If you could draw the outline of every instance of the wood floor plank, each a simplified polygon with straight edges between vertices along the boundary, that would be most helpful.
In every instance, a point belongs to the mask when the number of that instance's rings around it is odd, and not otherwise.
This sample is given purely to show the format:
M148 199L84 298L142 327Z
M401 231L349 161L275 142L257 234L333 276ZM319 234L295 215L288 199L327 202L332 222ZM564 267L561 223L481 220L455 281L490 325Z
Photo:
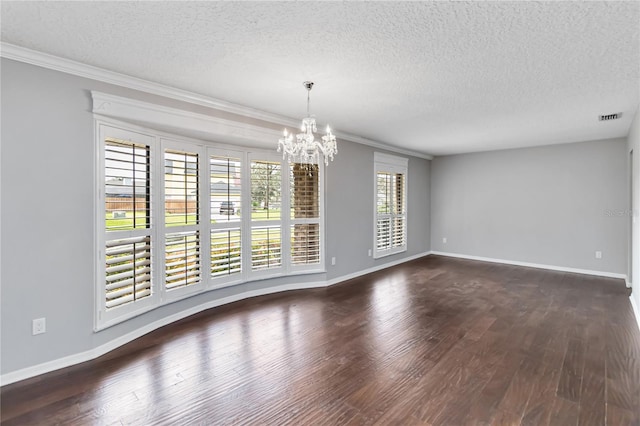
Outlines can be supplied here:
M558 386L557 391L558 396L573 402L579 403L582 386L582 378L584 363L584 341L573 338L569 339Z
M602 373L586 372L583 376L582 387L579 411L579 416L578 425L603 425L606 421L605 385L604 370Z
M560 373L560 369L556 367L554 363L544 363L544 372L533 377L533 383L532 390L526 405L521 423L524 425L548 425L552 415L555 391L559 380Z
M250 299L204 311L148 334L96 360L0 388L0 417L3 425L63 424L68 425L280 424L285 425L571 425L586 424L629 425L640 424L640 337L624 284L621 280L431 256L357 278L326 289L287 292Z
M635 426L640 425L640 412L635 412L623 409L611 404L606 404L606 424L610 426Z
M562 398L557 397L554 399L552 411L550 418L550 425L559 425L574 426L578 424L579 404Z
M492 419L490 424L493 426L510 426L519 425L521 420L520 415L514 413L509 411L497 410L494 415Z

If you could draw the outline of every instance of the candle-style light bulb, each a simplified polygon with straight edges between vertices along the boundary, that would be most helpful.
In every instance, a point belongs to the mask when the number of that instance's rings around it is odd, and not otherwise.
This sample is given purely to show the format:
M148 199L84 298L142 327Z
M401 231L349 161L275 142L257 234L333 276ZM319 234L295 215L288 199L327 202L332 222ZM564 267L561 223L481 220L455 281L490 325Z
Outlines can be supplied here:
M327 134L331 134L331 130L329 125L327 125L326 132Z
M288 133L287 129L285 128L283 133L285 138L287 137Z

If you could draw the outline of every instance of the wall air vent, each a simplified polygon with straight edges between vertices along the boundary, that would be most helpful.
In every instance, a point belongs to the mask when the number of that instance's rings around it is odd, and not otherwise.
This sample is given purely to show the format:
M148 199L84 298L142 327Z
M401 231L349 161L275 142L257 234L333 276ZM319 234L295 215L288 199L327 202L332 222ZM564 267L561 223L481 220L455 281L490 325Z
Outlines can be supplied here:
M622 113L613 113L615 114L601 115L599 117L599 121L607 121L619 119L622 115Z

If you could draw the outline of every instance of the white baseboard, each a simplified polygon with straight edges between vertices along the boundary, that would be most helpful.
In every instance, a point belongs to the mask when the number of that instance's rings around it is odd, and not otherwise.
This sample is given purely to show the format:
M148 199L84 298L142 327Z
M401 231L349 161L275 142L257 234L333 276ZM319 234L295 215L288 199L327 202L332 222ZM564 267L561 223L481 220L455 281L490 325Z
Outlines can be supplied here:
M357 277L371 273L394 266L414 260L432 254L432 251L422 253L379 265L360 271L354 273L341 276L330 280L326 282L326 286L331 286Z
M15 371L0 376L0 382L1 386L23 380L94 359L159 328L208 309L252 297L293 290L317 288L326 286L325 282L312 282L310 283L288 284L245 292L219 299L213 300L168 316L137 329L90 350Z
M287 291L327 287L361 276L426 256L431 252L426 252L415 255L335 278L330 280L313 282L287 284L248 291L223 298L210 301L166 317L144 326L87 351L74 354L4 374L0 378L0 386L3 386L77 364L95 359L117 348L157 329L166 325L208 309L249 298Z
M614 273L610 272L590 270L541 264L492 258L444 252L432 251L431 254L464 259L482 261L494 263L498 263L510 265L527 267L557 271L597 276L627 280L626 274Z
M633 294L629 296L631 304L634 314L639 330L640 328L640 308L637 304L633 295Z

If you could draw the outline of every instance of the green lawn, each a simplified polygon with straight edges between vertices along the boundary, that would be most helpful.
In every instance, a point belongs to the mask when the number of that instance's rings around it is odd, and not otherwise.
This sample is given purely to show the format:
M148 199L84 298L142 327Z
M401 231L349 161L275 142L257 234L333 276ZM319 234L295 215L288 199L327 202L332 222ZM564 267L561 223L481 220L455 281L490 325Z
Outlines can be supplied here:
M126 217L122 218L113 219L111 213L106 213L105 217L107 229L114 230L123 230L132 229L133 225L133 212L126 212ZM196 214L190 214L186 216L179 214L168 214L164 217L168 227L183 225L186 219L191 224L195 223L196 218ZM281 212L278 210L270 210L267 216L267 211L259 210L252 213L252 218L256 220L266 220L268 216L272 218ZM266 229L253 230L252 237L253 242L258 243L263 240L266 245L267 233ZM138 227L144 226L145 220L144 212L138 212L136 215ZM221 242L227 238L226 234L218 233L214 238L212 243ZM270 241L273 243L279 242L279 235L270 234ZM232 233L231 237L234 239L239 236ZM214 219L211 223L215 223ZM238 226L241 224L238 221Z
M280 209L271 209L267 210L263 209L252 210L252 220L261 220L276 219L280 219L280 213L281 215Z

